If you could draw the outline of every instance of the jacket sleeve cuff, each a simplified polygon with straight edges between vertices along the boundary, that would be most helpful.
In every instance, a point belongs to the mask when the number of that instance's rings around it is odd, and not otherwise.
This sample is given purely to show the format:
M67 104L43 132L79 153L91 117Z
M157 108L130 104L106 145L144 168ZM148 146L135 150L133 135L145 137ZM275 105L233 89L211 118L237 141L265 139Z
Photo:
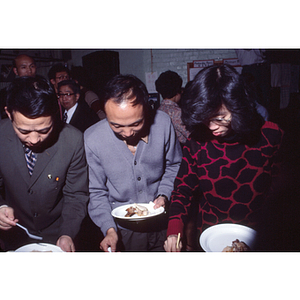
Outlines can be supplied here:
M178 235L178 233L180 233L182 237L183 233L184 225L182 221L179 219L170 219L168 225L167 236L172 235Z

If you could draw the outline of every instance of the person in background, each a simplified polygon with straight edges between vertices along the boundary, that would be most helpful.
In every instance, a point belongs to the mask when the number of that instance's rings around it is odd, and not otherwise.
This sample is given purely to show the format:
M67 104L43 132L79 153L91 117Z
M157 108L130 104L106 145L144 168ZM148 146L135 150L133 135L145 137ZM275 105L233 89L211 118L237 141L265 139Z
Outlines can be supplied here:
M169 115L171 119L177 135L179 142L183 145L189 135L189 133L185 126L182 122L181 117L181 109L178 104L181 98L182 90L182 78L175 72L169 70L161 74L155 82L156 89L158 93L162 95L163 101L158 109L164 111Z
M14 72L16 76L23 77L25 76L30 77L34 77L36 74L36 64L34 60L31 56L23 54L19 54L13 61L13 72Z
M128 220L116 220L111 216L112 209L128 204L154 202L154 208L166 207L173 188L174 181L180 165L182 151L169 116L160 111L152 112L148 101L149 95L145 84L133 75L117 75L108 82L104 91L104 106L106 118L86 130L84 135L86 152L89 169L89 181L90 199L88 210L90 217L101 230L104 236L99 247L106 252L110 246L112 251L163 251L163 244L166 237L166 215L164 214L138 222L128 222Z
M264 120L257 111L255 103L256 99L252 99L245 82L233 67L226 65L206 67L198 73L191 84L185 91L182 97L182 118L184 123L191 132L183 150L183 157L179 172L176 178L171 198L167 236L165 251L180 251L182 246L176 247L178 234L183 234L183 227L186 221L190 204L194 197L200 197L200 203L197 221L199 235L210 226L222 223L237 223L257 229L262 218L261 212L264 203L273 190L272 182L280 174L282 159L283 131L275 124Z
M84 100L79 101L80 97L80 89L78 84L73 80L65 80L58 83L58 98L60 103L64 110L63 117L64 122L72 125L78 129L83 132L89 127L99 121L97 114L92 110Z
M37 242L36 240L30 239L23 230L15 225L19 223L27 228L30 233L43 237L43 242L58 245L63 251L75 251L73 240L78 232L82 221L87 214L88 190L88 171L85 154L82 133L74 127L67 124L63 124L59 118L59 109L55 93L46 79L39 77L22 77L15 79L8 90L6 113L10 118L0 121L0 241L4 251L14 250L26 244Z
M31 56L24 54L20 54L12 61L13 69L14 74L18 77L22 77L26 76L28 77L32 77L36 76L36 64L34 60ZM0 120L3 119L7 118L7 115L4 108L6 106L6 102L7 94L6 88L2 88L0 92Z
M54 89L56 94L58 93L58 83L64 80L69 80L70 78L70 71L67 67L60 63L52 66L48 72L48 76L49 80L52 85Z
M64 80L69 80L70 78L70 70L62 64L60 63L52 66L48 72L48 77L50 82L52 86L55 91L56 96L58 92L58 83ZM60 114L62 120L63 117L63 110L61 106L60 101L58 101L60 110Z
M104 112L103 110L103 106L97 94L92 91L89 87L89 77L87 72L83 67L79 66L75 66L71 68L72 79L73 79L79 84L81 96L89 106L90 108L94 110L97 114L100 120L104 119L106 117Z
M179 141L182 147L186 141L190 133L186 128L182 121L181 116L182 113L179 105L183 89L182 88L182 78L175 72L169 70L161 74L155 83L157 92L161 94L163 101L158 109L164 111L169 115L171 119L176 133ZM195 241L196 230L197 208L199 204L198 199L192 202L193 209L190 209L189 220L185 225L185 235L184 244L183 248L188 251L193 251L197 248L197 244L193 241Z
M271 86L271 77L270 66L266 58L266 50L262 49L236 49L235 51L240 63L242 67L242 75L250 81L253 85L257 94L257 98L256 100L259 104L258 109L261 110L265 109L269 111L270 92ZM259 107L262 106L263 108Z

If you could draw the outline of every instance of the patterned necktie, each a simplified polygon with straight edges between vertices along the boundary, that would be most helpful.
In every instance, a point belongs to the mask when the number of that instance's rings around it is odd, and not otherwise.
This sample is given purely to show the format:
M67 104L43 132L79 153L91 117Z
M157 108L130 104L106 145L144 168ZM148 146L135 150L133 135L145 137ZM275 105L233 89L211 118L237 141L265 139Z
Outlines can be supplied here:
M67 116L67 111L65 111L63 115L63 122L66 123L68 115Z
M25 151L25 156L27 164L28 169L30 176L32 175L33 171L33 169L35 165L37 158L35 154L27 147L24 147Z

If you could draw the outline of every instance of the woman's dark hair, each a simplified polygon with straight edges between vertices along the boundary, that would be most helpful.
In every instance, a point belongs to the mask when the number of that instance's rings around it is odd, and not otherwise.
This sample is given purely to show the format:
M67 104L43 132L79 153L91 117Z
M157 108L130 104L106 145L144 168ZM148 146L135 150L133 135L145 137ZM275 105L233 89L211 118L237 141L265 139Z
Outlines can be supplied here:
M103 98L104 104L104 108L106 103L111 98L115 103L120 104L125 100L134 100L132 103L133 106L140 104L143 106L144 115L147 116L150 110L149 99L149 95L146 87L144 83L139 79L133 75L116 75L105 85L104 90Z
M216 116L223 104L229 110L232 116L231 121L231 127L235 134L241 137L259 132L264 121L258 113L256 109L255 93L254 93L235 69L228 64L211 66L203 69L197 74L189 86L185 89L181 99L182 103L182 119L185 125L192 131L196 129L199 125L207 123L212 117Z
M28 118L37 118L43 116L49 116L53 117L58 114L59 110L58 102L54 91L46 79L40 76L34 77L20 77L15 79L10 85L7 90L7 109L9 113L13 116L12 112L16 111L19 112Z

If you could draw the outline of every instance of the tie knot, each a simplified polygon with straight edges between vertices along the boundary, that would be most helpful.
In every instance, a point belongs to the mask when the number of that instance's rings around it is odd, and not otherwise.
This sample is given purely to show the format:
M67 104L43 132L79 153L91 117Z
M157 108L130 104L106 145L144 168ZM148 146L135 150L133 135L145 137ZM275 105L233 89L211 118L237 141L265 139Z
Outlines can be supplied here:
M32 150L27 147L24 147L25 155L26 160L28 169L30 175L32 175L33 169L35 165L37 157L36 156L33 152Z
M31 155L32 154L32 150L30 148L26 147L24 147L25 152L27 155Z

